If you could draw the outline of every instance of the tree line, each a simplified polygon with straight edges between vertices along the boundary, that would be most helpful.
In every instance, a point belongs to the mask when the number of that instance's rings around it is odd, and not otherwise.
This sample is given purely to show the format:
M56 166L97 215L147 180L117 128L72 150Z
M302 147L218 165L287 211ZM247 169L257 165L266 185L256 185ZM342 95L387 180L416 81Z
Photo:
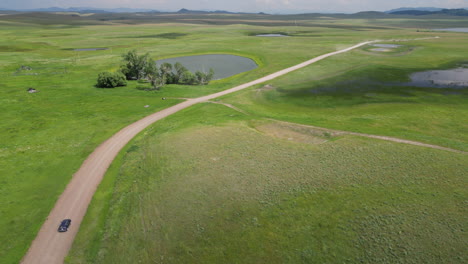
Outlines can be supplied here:
M166 84L202 85L207 85L212 79L214 75L213 69L206 73L206 72L197 71L194 73L191 72L180 63L176 63L173 65L169 63L164 63L159 66L151 59L149 53L138 55L136 50L132 50L127 53L122 55L123 59L123 63L120 67L119 71L113 73L109 72L103 72L99 73L96 86L102 88L112 88L127 85L127 80L146 80L150 82L154 90L158 90Z

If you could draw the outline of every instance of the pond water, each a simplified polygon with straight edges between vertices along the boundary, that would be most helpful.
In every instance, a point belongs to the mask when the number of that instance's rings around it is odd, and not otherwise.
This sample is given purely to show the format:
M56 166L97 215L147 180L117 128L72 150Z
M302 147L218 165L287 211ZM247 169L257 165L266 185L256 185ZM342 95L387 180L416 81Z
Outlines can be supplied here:
M108 50L108 48L81 48L79 49L74 49L74 51L91 51L104 50Z
M382 48L397 48L402 46L403 45L389 44L371 44L371 46Z
M420 72L414 73L410 75L411 81L409 85L420 87L446 88L461 88L468 87L468 68L455 68L457 69L443 70L437 70Z
M251 59L244 57L232 55L222 54L211 54L205 55L189 56L165 59L156 61L159 66L163 63L169 63L174 64L178 62L185 66L189 70L192 72L200 71L204 72L208 72L212 68L215 73L213 79L221 79L225 78L244 72L252 70L259 66Z
M376 49L371 49L371 51L378 52L389 52L393 50L386 48L374 48Z
M432 30L439 31L444 31L457 32L461 32L468 33L468 28L445 28L443 29L434 29Z
M289 36L282 34L260 34L255 36L259 37L289 37Z

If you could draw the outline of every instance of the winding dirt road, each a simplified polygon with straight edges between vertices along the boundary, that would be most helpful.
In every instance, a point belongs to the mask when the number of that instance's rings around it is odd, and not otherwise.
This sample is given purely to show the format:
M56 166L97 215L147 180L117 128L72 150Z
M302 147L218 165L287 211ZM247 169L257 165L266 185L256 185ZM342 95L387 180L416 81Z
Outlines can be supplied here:
M251 82L220 92L206 96L188 100L148 116L124 128L100 145L84 162L78 171L73 175L72 179L64 191L59 198L29 249L27 253L22 260L22 263L43 264L55 264L62 263L68 252L77 233L88 206L96 190L108 168L121 149L134 137L140 132L150 125L157 121L186 108L198 103L203 102L259 84L273 79L309 65L331 56L346 52L376 41L369 41L338 51L322 55L292 67L288 68ZM60 221L67 218L73 219L68 232L62 233L56 232Z

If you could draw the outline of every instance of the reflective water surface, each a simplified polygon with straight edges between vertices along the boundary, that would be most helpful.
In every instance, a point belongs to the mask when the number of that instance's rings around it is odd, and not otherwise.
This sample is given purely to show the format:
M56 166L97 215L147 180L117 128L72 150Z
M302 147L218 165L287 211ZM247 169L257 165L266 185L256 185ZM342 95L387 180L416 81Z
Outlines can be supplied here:
M282 34L260 34L255 36L259 37L289 37L289 36Z
M372 46L382 48L395 48L400 47L403 45L389 44L371 44Z
M453 88L459 88L468 87L468 68L455 68L457 69L441 70L436 70L420 72L414 73L410 75L411 80L410 85L420 87L427 87L442 88L446 87Z
M74 51L91 51L104 50L108 50L108 48L81 48L79 49L74 49Z
M461 32L468 33L468 28L445 28L443 29L434 29L432 30L439 31L444 31L457 32Z
M188 56L172 58L155 61L159 66L163 63L169 63L174 64L178 62L185 66L189 70L193 72L197 71L208 72L211 68L215 71L214 79L221 79L225 78L244 72L252 70L258 67L258 66L252 59L244 57L232 55L222 54L211 54L207 55Z

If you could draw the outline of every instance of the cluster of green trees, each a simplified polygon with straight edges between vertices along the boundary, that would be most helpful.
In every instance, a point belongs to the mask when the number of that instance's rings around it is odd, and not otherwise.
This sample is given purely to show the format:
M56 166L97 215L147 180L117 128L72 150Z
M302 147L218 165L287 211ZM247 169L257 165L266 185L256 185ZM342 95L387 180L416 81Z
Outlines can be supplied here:
M195 74L191 72L187 69L180 63L176 63L173 65L169 63L163 63L160 67L160 75L163 80L168 84L175 84L198 85L205 85L209 83L213 77L214 73L213 69L206 73L200 71L196 71Z
M179 63L173 65L169 63L164 63L158 67L154 61L150 57L149 53L142 55L137 54L136 50L133 50L123 55L124 64L121 64L120 71L115 73L103 72L99 74L96 86L102 88L110 88L127 85L126 80L146 80L150 82L153 88L157 90L167 84L203 85L207 84L212 80L214 73L212 68L208 73L197 71L194 73L190 72L186 67Z

